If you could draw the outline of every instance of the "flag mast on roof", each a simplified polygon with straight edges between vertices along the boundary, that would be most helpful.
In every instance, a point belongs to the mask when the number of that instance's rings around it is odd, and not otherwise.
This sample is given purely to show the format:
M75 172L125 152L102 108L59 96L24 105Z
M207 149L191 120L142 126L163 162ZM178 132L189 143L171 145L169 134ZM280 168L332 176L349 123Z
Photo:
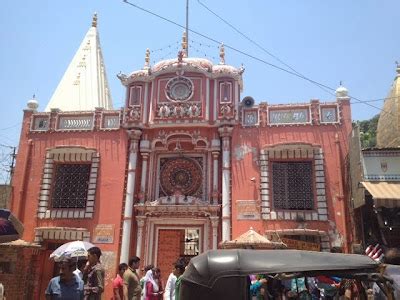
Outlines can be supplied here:
M186 53L186 57L189 57L189 52L188 48L189 42L189 0L186 0Z

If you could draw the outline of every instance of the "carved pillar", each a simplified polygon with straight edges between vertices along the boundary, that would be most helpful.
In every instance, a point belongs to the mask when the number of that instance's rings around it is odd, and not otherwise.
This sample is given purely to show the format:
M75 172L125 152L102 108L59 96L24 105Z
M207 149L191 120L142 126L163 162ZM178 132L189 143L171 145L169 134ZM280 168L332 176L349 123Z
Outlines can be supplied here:
M121 247L120 262L127 262L129 258L129 254L131 235L132 220L133 208L133 199L135 188L135 179L137 163L138 144L142 131L140 130L135 129L127 131L130 139L128 171L125 202L125 207L123 219L123 225Z
M217 204L218 202L218 162L219 152L212 152L213 158L213 187L212 200L212 204Z
M136 252L136 256L141 257L142 244L143 238L143 230L145 222L146 217L142 216L138 216L136 217L137 225L137 237Z
M146 200L146 192L147 172L147 167L150 150L150 141L148 140L141 140L140 145L140 150L142 157L142 169L141 180L140 195L139 197L140 203L144 203Z
M230 143L233 127L227 126L223 126L218 129L220 135L222 139L222 241L230 240L231 232L231 210L230 206L231 202L230 195L230 178L231 174L230 173L231 163L230 158L231 148Z
M219 196L218 187L218 171L219 165L218 161L220 153L220 146L221 144L219 139L213 139L211 142L211 147L213 163L213 173L212 194L212 204L217 204L218 202L218 194Z
M211 224L212 228L212 249L215 250L216 250L218 245L217 246L218 236L218 230L219 218L217 217L210 217Z

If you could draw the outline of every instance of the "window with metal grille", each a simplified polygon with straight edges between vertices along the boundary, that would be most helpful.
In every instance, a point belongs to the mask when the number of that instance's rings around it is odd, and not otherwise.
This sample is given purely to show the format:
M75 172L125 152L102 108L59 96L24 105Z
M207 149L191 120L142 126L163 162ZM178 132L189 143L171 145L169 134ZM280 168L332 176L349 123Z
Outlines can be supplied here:
M312 210L314 201L313 184L312 175L313 177L312 166L312 162L272 162L272 172L273 182L272 184L274 209L297 210Z
M91 164L57 164L55 170L55 180L52 193L52 208L85 208L86 204L91 166Z

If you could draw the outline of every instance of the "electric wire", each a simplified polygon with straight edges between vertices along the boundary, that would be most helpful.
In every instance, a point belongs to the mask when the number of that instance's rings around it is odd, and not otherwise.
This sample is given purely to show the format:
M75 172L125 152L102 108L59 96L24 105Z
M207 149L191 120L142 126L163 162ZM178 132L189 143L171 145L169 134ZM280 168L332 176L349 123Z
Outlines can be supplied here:
M265 60L255 56L247 53L230 45L224 44L224 47L257 61L274 68L292 75L324 88L333 92L337 90L324 84L290 70L285 69L279 66L269 62ZM186 27L174 21L160 15L142 7L130 2L127 0L123 0L123 2L131 6L154 16L183 29L186 29ZM380 108L362 100L361 100L354 96L349 95L347 96L359 102L378 110L394 116L392 112L385 111L384 109ZM219 44L223 43L219 41L206 35L192 29L189 29L190 32L202 37L213 42Z
M265 48L247 35L242 32L215 12L199 0L197 0L199 4L212 14L219 19L224 23L230 27L236 32L250 42L267 54L294 72L299 75L306 77L306 76L296 70L288 64L272 53ZM319 85L317 85L319 88L328 93L332 95L334 93L332 93L325 88Z

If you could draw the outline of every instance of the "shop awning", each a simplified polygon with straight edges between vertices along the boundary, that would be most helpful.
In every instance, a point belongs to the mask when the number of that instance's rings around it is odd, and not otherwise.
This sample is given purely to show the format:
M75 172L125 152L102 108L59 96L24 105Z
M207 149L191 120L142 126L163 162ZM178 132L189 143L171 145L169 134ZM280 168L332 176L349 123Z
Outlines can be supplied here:
M362 184L368 191L372 196L374 200L375 205L378 207L400 207L400 182L361 182Z

